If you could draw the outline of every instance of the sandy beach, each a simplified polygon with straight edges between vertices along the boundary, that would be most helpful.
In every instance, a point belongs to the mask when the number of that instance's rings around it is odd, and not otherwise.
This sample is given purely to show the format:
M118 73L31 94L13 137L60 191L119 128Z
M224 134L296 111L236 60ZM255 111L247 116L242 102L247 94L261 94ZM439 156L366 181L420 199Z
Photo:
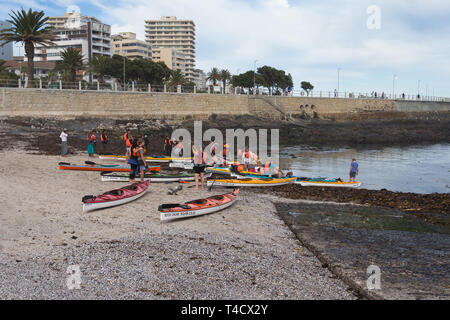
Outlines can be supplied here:
M63 158L58 156L34 155L16 149L3 151L0 155L1 192L0 207L0 299L236 299L356 299L355 295L348 291L348 287L334 275L309 251L305 248L277 215L275 206L270 200L245 190L241 192L235 205L223 211L205 216L161 224L157 207L163 203L177 203L227 192L227 189L214 188L211 192L187 188L194 183L183 185L183 190L177 195L167 195L168 188L178 184L153 183L145 196L130 204L83 214L81 199L84 195L96 195L127 184L114 182L101 182L98 172L61 171L56 164L60 161L80 164L89 159L85 153ZM79 265L81 272L81 289L69 290L66 283L68 277L67 268L72 265Z

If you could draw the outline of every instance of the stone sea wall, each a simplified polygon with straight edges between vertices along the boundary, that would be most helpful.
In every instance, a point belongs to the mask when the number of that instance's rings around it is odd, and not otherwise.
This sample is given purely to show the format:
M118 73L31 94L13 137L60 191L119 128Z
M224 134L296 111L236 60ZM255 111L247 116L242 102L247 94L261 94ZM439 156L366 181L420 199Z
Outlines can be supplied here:
M263 118L280 120L305 116L328 118L338 118L343 115L373 112L413 112L450 111L450 102L397 101L378 99L349 99L267 96L227 95L161 93L133 92L91 91L65 90L53 90L0 88L0 117L22 116L68 118L81 116L88 117L95 117L124 118L136 117L160 119L206 119L212 114L233 116L238 115L251 115Z

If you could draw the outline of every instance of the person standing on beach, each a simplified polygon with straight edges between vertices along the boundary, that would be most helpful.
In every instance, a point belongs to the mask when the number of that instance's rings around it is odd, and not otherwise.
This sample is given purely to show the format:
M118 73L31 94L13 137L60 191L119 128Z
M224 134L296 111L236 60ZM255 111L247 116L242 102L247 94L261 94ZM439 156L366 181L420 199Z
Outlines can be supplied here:
M144 156L148 154L149 154L149 145L150 143L149 138L147 134L145 134L143 140L144 138L145 148L145 152Z
M132 136L131 135L131 131L128 127L126 130L126 132L123 136L123 141L124 139L126 150L127 155L130 149L132 144L131 143Z
M90 132L87 136L88 146L88 151L89 157L94 157L95 147L96 142L96 138L95 129L92 129L91 134Z
M131 138L131 142L130 140L131 145L129 149L126 154L126 162L131 165L130 166L130 170L129 181L134 184L136 174L138 171L138 146L137 141Z
M62 157L66 157L67 153L67 136L68 138L67 130L68 129L64 128L61 133L60 135L61 143L61 155Z
M102 152L104 153L106 151L106 147L108 142L108 136L106 132L107 131L103 129L101 134L100 137L101 142L102 146Z
M148 166L146 161L145 158L146 149L144 148L145 144L145 140L142 138L138 140L137 144L137 148L135 149L135 153L137 160L138 169L140 173L140 181L144 183L144 175L147 170L148 170Z
M349 182L357 182L356 181L356 176L358 175L359 171L359 164L357 163L355 158L353 158L351 163L350 170L350 174L349 172L350 177ZM352 180L353 178L353 181Z
M195 179L195 189L198 190L199 188L199 175L201 179L201 188L204 189L204 182L205 160L205 153L200 146L198 149L195 145L192 146L192 150L194 157L194 165L193 167Z

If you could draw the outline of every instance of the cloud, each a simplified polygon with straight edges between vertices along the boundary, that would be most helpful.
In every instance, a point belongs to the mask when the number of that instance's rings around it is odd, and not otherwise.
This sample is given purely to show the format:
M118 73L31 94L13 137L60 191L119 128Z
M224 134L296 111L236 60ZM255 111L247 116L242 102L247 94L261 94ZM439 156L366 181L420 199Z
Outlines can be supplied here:
M302 80L311 81L317 89L332 90L336 87L336 69L342 68L342 88L354 91L372 89L385 90L392 85L392 74L397 74L405 91L415 87L419 78L428 83L439 91L450 96L450 63L448 35L450 31L450 1L446 0L368 0L356 1L350 0L318 1L292 0L171 0L167 1L145 0L126 1L122 0L99 0L87 1L53 0L53 4L61 7L70 4L79 5L85 15L95 15L104 22L111 24L113 32L132 31L137 33L138 38L145 39L144 24L145 19L156 19L166 15L173 15L181 19L192 19L196 24L196 38L197 66L207 71L213 67L226 68L232 72L252 70L255 59L258 66L269 65L286 70L292 74L297 88ZM381 10L381 30L369 30L366 23L368 18L367 8L375 3Z

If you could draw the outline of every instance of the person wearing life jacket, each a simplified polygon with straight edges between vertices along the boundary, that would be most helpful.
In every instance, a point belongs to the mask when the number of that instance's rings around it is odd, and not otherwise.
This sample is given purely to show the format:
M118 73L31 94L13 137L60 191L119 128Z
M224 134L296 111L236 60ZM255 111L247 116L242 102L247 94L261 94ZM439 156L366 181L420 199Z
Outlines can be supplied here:
M96 138L95 129L91 129L93 130L88 134L86 138L87 138L88 144L88 153L89 157L94 157L95 147L96 142Z
M132 145L131 140L132 139L131 130L128 128L127 127L126 132L123 136L123 139L125 143L126 148L126 152L128 153L131 146Z
M217 143L215 141L215 137L211 137L210 141L207 147L205 148L204 153L205 153L207 157L206 164L209 165L213 165L218 162L218 160L216 156L217 147Z
M198 180L200 175L201 181L201 188L204 189L204 175L206 160L206 154L201 146L197 147L194 145L192 146L192 150L194 157L194 164L193 168L195 179L195 189L198 190L199 181Z
M183 138L184 137L180 136L178 142L176 142L176 144L173 148L172 153L174 153L174 156L177 157L182 157L183 155Z
M222 156L223 160L223 165L226 166L227 166L227 160L231 158L229 150L229 145L227 144L225 144L223 148Z
M138 170L140 174L140 181L143 182L144 180L144 175L147 170L148 170L148 166L146 161L145 158L146 151L145 144L145 140L144 138L140 138L137 143L137 148L134 149L134 155L137 159Z
M249 147L246 147L244 152L242 155L242 161L244 168L245 171L248 171L251 166L251 164L254 159L254 155L250 150L249 152Z
M100 137L102 148L102 152L105 152L106 151L106 147L108 143L109 138L106 132L107 131L103 129L101 134Z
M139 171L138 166L139 148L137 140L131 139L131 146L127 152L126 155L126 162L131 165L130 166L130 174L129 179L130 177L130 182L134 183L136 174Z

